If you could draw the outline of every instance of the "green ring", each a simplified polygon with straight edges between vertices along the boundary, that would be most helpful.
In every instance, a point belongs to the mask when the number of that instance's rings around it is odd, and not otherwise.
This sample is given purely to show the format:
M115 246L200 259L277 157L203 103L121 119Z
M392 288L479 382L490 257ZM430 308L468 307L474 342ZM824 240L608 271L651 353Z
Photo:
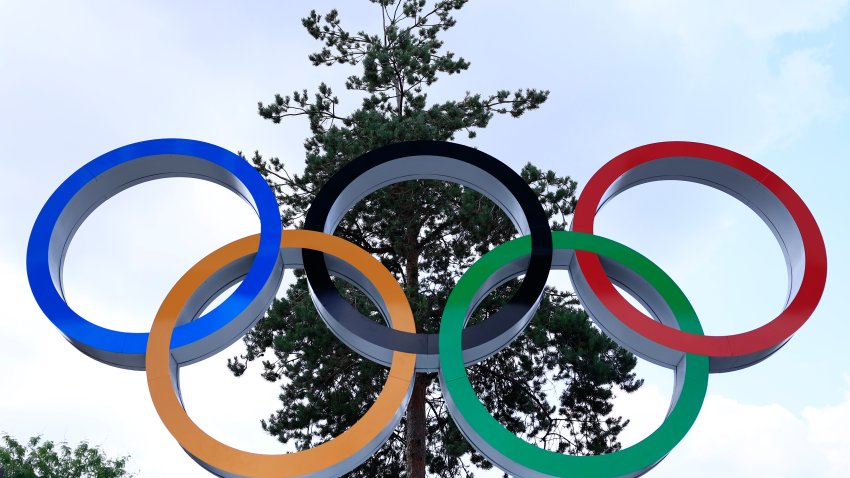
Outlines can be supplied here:
M538 476L591 478L637 476L642 475L665 457L682 439L696 420L706 394L709 370L707 357L685 353L684 363L685 371L681 390L661 426L650 435L635 445L609 454L590 456L572 456L541 449L512 434L499 423L480 402L469 381L462 355L461 336L473 298L488 278L506 264L530 254L532 246L528 235L498 246L475 262L461 278L449 296L440 325L439 340L440 382L453 419L475 448L501 469L518 476ZM563 249L589 251L609 258L633 270L656 289L672 311L682 331L704 334L693 308L681 290L658 266L626 246L602 237L577 232L555 231L552 235L555 250Z

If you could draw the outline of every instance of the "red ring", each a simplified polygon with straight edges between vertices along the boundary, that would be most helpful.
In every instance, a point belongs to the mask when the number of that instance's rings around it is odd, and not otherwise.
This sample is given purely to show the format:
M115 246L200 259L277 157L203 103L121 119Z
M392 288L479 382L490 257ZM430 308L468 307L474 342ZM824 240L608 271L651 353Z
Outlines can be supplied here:
M638 310L625 300L608 279L596 254L580 251L576 253L579 268L596 296L618 319L644 337L672 349L712 357L740 357L776 347L788 340L808 319L818 304L825 287L827 260L823 238L814 217L800 197L776 174L745 156L723 148L701 143L676 141L649 144L632 149L614 158L597 171L587 184L576 205L572 230L592 234L595 216L603 197L616 180L633 168L658 159L683 156L698 158L724 164L749 176L767 188L789 212L801 235L805 258L802 281L795 297L775 319L755 329L743 333L719 336L699 335L680 331L655 321Z

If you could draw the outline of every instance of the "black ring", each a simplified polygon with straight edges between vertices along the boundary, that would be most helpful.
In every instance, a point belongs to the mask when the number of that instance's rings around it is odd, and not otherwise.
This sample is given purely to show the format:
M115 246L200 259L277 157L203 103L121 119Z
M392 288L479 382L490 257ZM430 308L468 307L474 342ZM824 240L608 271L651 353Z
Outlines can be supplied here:
M482 323L465 328L463 335L464 361L469 364L480 361L506 347L526 326L536 311L547 281L552 261L552 239L547 217L537 196L520 176L504 163L478 150L454 143L431 141L413 141L393 144L373 150L355 159L338 171L318 193L305 218L304 229L332 234L346 212L366 195L385 186L402 181L420 179L438 179L460 184L472 188L492 200L505 212L520 234L530 234L532 243L532 252L528 260L527 271L519 289L508 303ZM324 253L305 249L303 253L304 266L312 298L321 316L337 337L358 353L378 363L390 365L393 350L417 354L417 371L435 371L439 368L438 334L406 333L383 326L362 315L340 295L331 280Z

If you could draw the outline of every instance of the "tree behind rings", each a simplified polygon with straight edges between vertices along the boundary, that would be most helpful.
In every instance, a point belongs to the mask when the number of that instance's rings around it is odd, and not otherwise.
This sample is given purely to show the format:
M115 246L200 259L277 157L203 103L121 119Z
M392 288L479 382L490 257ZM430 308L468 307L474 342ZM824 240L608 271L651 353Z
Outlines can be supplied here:
M84 442L72 449L67 443L56 444L40 437L32 437L24 445L13 437L3 434L0 444L0 478L121 478L134 476L125 470L128 457L109 459L98 447L93 447Z
M290 116L306 116L313 135L305 140L306 162L303 175L291 174L278 158L265 158L255 151L252 161L276 191L285 227L299 227L316 193L335 172L357 156L387 144L411 140L453 140L459 133L471 138L498 113L517 117L542 105L550 92L533 89L503 90L487 95L469 92L457 100L429 104L426 91L441 75L462 73L471 64L445 49L438 35L456 25L451 13L464 7L465 0L442 0L430 6L425 0L371 0L384 23L378 34L344 30L336 9L323 16L313 11L301 21L309 34L324 44L321 50L308 56L314 66L357 65L362 70L346 79L345 88L363 93L362 105L346 115L340 112L339 100L324 82L312 96L305 90L259 104L259 115L276 123ZM468 370L474 387L490 412L511 431L540 446L568 454L598 454L620 449L617 437L629 421L610 415L615 386L630 393L642 385L632 372L637 360L595 329L572 295L548 287L540 308L525 331L503 351ZM451 183L421 180L395 184L370 194L347 213L335 234L353 242L377 257L400 281L410 302L419 332L436 332L446 298L461 274L482 254L517 235L505 213L476 191ZM282 407L261 423L263 428L283 442L294 442L299 449L311 447L343 432L364 414L382 387L388 370L354 354L331 334L313 307L303 274L296 274L297 281L273 304L265 318L245 337L246 353L227 362L235 375L243 375L250 361L261 360L264 379L281 381ZM472 476L475 467L487 469L492 466L467 443L448 415L435 374L418 373L404 419L381 450L348 476L358 477ZM576 182L528 163L520 175L539 196L553 229L563 229L574 207ZM480 306L471 322L484 320L511 297L520 281L512 281L491 294ZM337 287L364 315L381 318L366 298L347 283L337 280Z

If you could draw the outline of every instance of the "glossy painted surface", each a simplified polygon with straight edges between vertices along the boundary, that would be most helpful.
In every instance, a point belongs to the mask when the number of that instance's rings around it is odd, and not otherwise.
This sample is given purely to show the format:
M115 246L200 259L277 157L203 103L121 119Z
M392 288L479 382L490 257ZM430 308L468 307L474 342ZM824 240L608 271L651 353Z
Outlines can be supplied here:
M282 231L275 196L264 180L244 159L216 146L192 140L164 139L125 145L94 160L69 177L46 202L34 225L27 253L27 271L34 297L46 315L76 348L102 362L120 367L146 370L150 392L159 416L179 443L201 465L216 475L230 477L340 476L366 460L386 441L404 415L416 371L438 371L448 407L462 432L478 450L507 472L522 477L635 477L656 465L687 433L701 407L709 374L751 366L779 349L812 313L822 294L826 276L826 254L819 228L805 204L788 185L767 169L739 154L707 144L674 142L645 145L617 156L593 177L578 200L572 232L552 232L537 197L520 176L499 161L479 151L451 143L421 141L395 144L369 152L346 165L320 190L305 220L305 230ZM465 367L498 352L519 335L535 313L551 267L568 270L580 300L603 331L641 357L675 371L676 384L667 420L654 433L632 447L603 456L566 456L540 449L507 432L483 407L470 386ZM284 268L305 268L313 300L323 320L342 341L366 358L391 367L381 395L355 426L327 443L297 453L274 455L245 452L220 443L193 423L181 404L179 368L216 353L246 334L267 309L279 287ZM99 327L76 314L66 303L62 289L62 261L75 232L94 208L119 192L141 182L164 177L195 177L221 184L244 198L260 215L261 233L224 246L195 265L171 290L154 319L150 334L121 332ZM674 282L649 260L618 243L592 234L595 213L610 199L635 185L665 179L699 182L726 192L748 205L772 229L786 257L789 285L786 308L777 318L750 332L727 336L704 336L695 312ZM505 212L522 237L503 244L481 258L463 276L449 297L439 334L417 334L409 303L394 276L366 251L331 234L349 209L369 193L402 180L437 179L458 183L483 193ZM515 296L500 310L476 326L465 327L474 308L496 287L521 275L525 276ZM390 327L368 320L338 294L329 276L346 279L372 300ZM640 313L615 290L614 283L638 300L652 317ZM238 282L235 292L208 313L202 313L214 299Z
M174 335L173 352L179 363L189 363L200 360L225 348L239 338L242 331L255 323L264 313L274 296L282 278L282 266L278 250L280 238L280 219L276 199L261 175L238 155L212 144L186 139L159 139L130 144L106 153L80 168L59 186L44 205L32 229L27 251L27 273L33 295L44 313L76 348L99 361L120 367L140 370L144 368L144 355L148 334L117 331L92 323L69 307L65 299L62 284L62 272L65 254L77 230L89 214L109 198L134 185L161 178L188 177L204 179L226 187L247 201L259 214L261 225L261 247L244 281L228 299L200 318L178 326Z
M676 180L698 182L728 193L751 208L773 232L785 256L789 280L786 308L775 318L758 328L744 333L722 336L705 336L678 330L654 321L628 303L606 278L597 255L584 252L578 253L578 262L570 270L577 293L596 321L618 342L639 356L655 362L662 362L676 350L709 356L712 372L731 371L749 366L763 360L779 349L804 324L816 307L824 290L827 262L824 241L816 221L803 201L783 180L761 165L740 154L712 145L688 142L664 142L645 145L623 153L607 163L588 182L577 203L571 230L593 234L593 222L597 211L618 194L637 185L658 180Z
M527 236L498 246L480 259L465 273L451 293L444 311L440 331L440 381L451 415L463 433L479 452L508 474L529 478L558 477L617 478L641 476L665 457L683 438L696 420L706 393L709 373L707 357L679 353L679 361L671 367L676 377L672 403L664 423L649 436L633 446L611 453L594 456L571 456L540 448L516 436L497 421L481 403L471 385L460 351L460 338L464 325L472 313L478 296L489 291L486 283L494 276L510 275L510 264L528 255L533 250ZM649 292L636 297L657 314L658 320L694 334L702 334L702 329L696 314L684 294L664 272L643 256L617 242L597 236L567 231L552 232L555 250L564 254L556 255L553 268L568 269L573 261L572 250L586 251L601 255L620 264L624 268L610 268L609 273L628 290Z
M519 175L502 162L476 149L452 143L429 141L414 141L394 144L373 150L355 159L338 171L318 193L306 216L304 229L333 233L345 213L360 200L377 189L402 181L421 179L435 179L461 184L482 193L502 209L520 234L530 234L534 249L526 264L526 274L519 289L511 300L483 323L468 327L464 332L464 351L466 364L478 362L504 348L523 330L535 312L548 277L552 251L549 223L536 195ZM358 313L341 297L331 281L322 254L306 252L304 264L313 299L322 317L338 337L361 355L379 363L388 364L394 350L417 353L417 371L436 371L438 367L438 334L405 334L377 324Z
M175 325L185 311L187 303L192 303L198 289L222 291L245 273L239 265L256 254L260 236L249 236L223 247L203 259L183 276L169 293L159 310L153 323L147 348L146 371L151 397L162 421L181 446L203 466L221 477L328 477L339 476L351 470L368 458L382 445L397 426L406 409L413 383L415 354L396 352L383 390L364 416L349 430L329 441L307 450L277 455L251 453L225 445L207 434L188 417L180 401L178 366L171 357L169 345ZM368 253L343 239L314 231L291 230L283 232L280 247L289 250L310 249L333 255L354 267L374 286L389 314L387 318L394 329L409 332L416 331L411 311L401 288L389 271ZM286 267L296 267L296 261Z

